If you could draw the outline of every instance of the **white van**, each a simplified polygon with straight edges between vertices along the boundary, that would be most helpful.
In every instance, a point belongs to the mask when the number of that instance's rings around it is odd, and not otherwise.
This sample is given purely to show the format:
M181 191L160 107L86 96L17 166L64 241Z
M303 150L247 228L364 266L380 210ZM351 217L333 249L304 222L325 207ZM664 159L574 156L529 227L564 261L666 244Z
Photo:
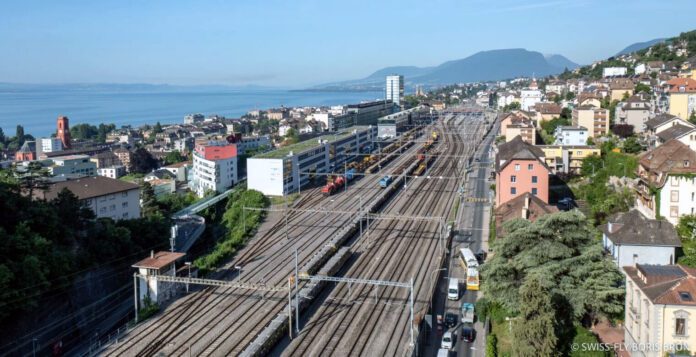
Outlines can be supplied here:
M447 296L449 300L458 300L459 298L459 283L458 279L454 278L450 278L449 281L448 293Z

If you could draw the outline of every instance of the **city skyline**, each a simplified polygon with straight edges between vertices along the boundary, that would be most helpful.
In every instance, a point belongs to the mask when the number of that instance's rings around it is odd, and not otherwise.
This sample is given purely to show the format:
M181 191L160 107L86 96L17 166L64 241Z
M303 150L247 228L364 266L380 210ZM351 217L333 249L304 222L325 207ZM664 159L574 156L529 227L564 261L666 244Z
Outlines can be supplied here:
M295 87L361 78L384 67L403 65L430 66L466 57L480 51L504 48L522 48L547 54L560 54L582 65L608 57L633 43L674 36L690 29L689 15L696 9L696 3L679 0L668 4L649 1L622 2L607 4L594 0L574 1L556 0L524 2L502 1L494 8L484 1L440 1L426 5L415 2L355 2L338 4L307 0L290 4L279 1L264 3L206 1L193 3L177 1L81 3L76 1L52 2L35 0L1 4L0 46L13 49L0 58L0 82L21 83L141 83L187 85L253 85ZM653 17L670 18L657 26L651 26ZM398 36L382 36L396 25ZM608 38L601 33L608 30L615 34Z

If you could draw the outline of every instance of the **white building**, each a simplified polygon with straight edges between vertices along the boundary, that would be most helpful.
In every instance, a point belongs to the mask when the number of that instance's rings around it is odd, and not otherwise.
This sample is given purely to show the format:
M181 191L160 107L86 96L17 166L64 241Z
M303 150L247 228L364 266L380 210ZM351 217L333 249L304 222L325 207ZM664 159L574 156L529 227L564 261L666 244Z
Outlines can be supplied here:
M400 105L403 99L404 93L404 77L400 75L390 75L386 77L386 99L392 101L395 105Z
M204 122L205 118L203 114L189 114L184 117L184 124L194 124Z
M46 167L52 176L80 177L91 176L95 176L97 173L96 163L92 162L88 155L70 155L66 156L53 157L49 160L53 162L49 167Z
M219 193L224 191L237 183L238 179L237 164L237 148L236 144L230 144L225 141L220 142L210 142L207 144L197 145L193 153L193 180L190 186L192 191L196 192L200 197L204 196L206 191L211 190Z
M638 168L639 180L636 186L637 196L636 208L648 218L655 219L659 216L664 218L672 224L677 226L680 216L696 214L696 169L696 153L686 145L677 140L671 140L640 156Z
M659 220L649 219L644 216L635 208L627 212L618 214L610 218L607 224L600 226L603 236L603 247L618 267L631 266L638 264L665 265L675 264L676 258L676 249L681 246L681 242L673 226L668 222Z
M554 145L564 145L581 146L587 144L588 134L588 129L584 127L564 126L558 126L554 132L555 140Z
M627 72L627 68L625 67L605 67L607 68L603 68L603 77L615 77L626 76Z
M188 173L191 168L192 163L190 161L177 163L162 167L162 169L169 171L174 177L177 182L183 182L187 181Z
M536 104L542 101L543 96L541 91L538 88L536 81L533 79L529 87L521 90L520 97L520 104L522 110L526 111L530 111L534 110Z
M96 173L100 176L106 177L114 179L118 179L126 174L126 170L124 166L120 165L114 165L116 166L112 166L103 168L98 168Z
M280 149L257 155L247 160L247 181L248 188L257 190L267 195L280 196L289 193L296 192L319 173L342 172L344 164L362 157L356 153L371 151L373 142L377 137L377 126L355 126L334 134L327 135L284 147Z
M100 176L94 176L76 179L71 179L64 181L53 183L47 190L36 193L38 197L48 200L56 198L61 191L65 188L77 196L84 206L92 210L95 214L97 218L110 218L114 220L140 218L140 187L136 184Z
M47 153L48 152L55 152L62 151L63 149L62 142L60 138L41 138L40 140L40 144L41 152Z
M184 257L184 253L162 251L156 253L153 251L148 258L142 260L131 266L138 269L138 274L142 276L138 281L138 304L142 305L146 298L155 303L162 303L174 297L182 284L178 284L159 280L155 277L159 275L172 276L176 276L176 261Z
M634 69L635 74L639 75L645 73L646 73L647 69L646 65L644 63L640 63L636 65Z

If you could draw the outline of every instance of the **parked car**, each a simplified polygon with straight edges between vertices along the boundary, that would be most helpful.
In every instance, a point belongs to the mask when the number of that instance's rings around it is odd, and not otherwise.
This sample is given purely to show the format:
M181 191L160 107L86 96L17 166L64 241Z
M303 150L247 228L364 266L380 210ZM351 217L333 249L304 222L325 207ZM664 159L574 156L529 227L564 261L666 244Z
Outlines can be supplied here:
M456 326L457 324L458 317L457 314L453 313L446 313L445 318L445 326L447 326L449 328Z
M441 344L441 348L450 350L453 346L453 337L452 332L448 331L443 335L443 336Z
M469 343L473 342L475 338L475 330L469 325L464 325L463 327L462 325L462 330L459 338L466 342Z

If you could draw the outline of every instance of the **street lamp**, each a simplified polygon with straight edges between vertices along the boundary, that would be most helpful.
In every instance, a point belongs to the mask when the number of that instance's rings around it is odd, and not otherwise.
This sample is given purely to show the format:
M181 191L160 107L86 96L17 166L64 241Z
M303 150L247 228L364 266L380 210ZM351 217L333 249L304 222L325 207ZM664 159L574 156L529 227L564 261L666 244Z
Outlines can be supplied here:
M191 262L186 262L184 263L188 268L188 277L190 281L191 275ZM187 282L186 285L186 292L189 293L189 282Z
M239 265L235 265L234 269L238 270L238 277L241 282L242 266Z

